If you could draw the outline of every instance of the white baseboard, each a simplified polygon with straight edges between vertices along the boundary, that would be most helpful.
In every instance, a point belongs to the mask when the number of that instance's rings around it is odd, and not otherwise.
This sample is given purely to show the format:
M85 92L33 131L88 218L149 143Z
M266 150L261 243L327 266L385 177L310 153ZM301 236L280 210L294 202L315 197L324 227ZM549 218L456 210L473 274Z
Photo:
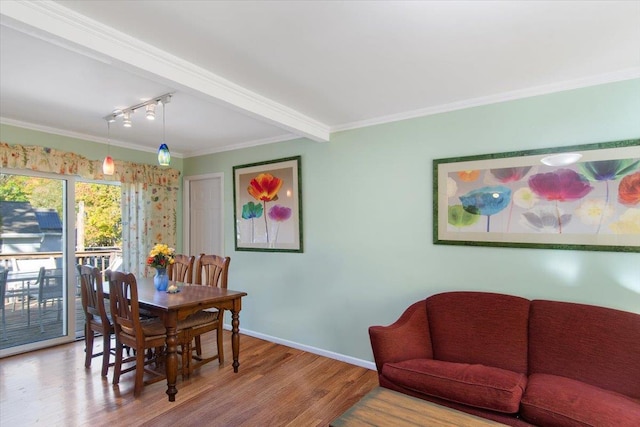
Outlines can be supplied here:
M250 336L290 347L308 352L340 361L372 370L376 370L375 363L373 362L355 358L337 353L309 346L286 340L246 329L240 328L240 333ZM224 324L223 328L227 330L231 330L231 324Z

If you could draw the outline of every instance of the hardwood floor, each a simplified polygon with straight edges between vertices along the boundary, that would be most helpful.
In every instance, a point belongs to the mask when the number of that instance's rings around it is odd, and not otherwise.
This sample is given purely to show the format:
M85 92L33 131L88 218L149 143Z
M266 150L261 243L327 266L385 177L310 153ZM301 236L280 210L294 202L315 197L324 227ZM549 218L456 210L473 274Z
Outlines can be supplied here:
M100 358L94 358L90 371L84 368L84 341L2 359L0 363L0 425L28 426L38 424L76 426L128 425L135 426L326 426L378 384L377 372L241 334L240 368L237 374L233 373L229 331L225 331L225 363L221 367L214 361L196 370L190 379L183 381L179 378L176 402L168 402L165 392L167 383L163 381L146 386L138 399L133 399L133 373L123 375L118 386L111 386L112 367L107 380L100 377ZM214 345L213 333L203 336L205 348Z

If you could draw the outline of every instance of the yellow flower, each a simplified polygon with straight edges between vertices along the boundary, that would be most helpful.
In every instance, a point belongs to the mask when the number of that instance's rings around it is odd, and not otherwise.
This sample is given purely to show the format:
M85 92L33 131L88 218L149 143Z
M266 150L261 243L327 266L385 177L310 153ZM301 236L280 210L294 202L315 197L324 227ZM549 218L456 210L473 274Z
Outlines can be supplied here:
M631 208L627 210L619 217L619 221L613 223L608 226L615 234L640 234L640 209Z
M146 263L150 266L156 268L167 268L171 264L175 263L175 249L170 247L165 244L157 244L149 251L149 256Z

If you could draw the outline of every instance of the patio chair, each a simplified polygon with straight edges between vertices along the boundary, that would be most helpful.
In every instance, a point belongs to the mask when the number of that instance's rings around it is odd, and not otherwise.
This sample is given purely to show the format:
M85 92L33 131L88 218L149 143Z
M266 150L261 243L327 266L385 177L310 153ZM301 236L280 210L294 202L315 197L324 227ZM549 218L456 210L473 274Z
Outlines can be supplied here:
M63 290L63 282L62 269L45 269L45 267L40 267L36 284L38 285L38 292L37 296L38 308L38 313L40 328L40 332L44 334L44 324L43 319L47 304L47 302L56 303L57 313L57 321L61 320Z
M2 313L2 322L3 340L7 340L6 324L5 313L5 302L6 290L7 284L8 270L4 269L0 269L0 297Z

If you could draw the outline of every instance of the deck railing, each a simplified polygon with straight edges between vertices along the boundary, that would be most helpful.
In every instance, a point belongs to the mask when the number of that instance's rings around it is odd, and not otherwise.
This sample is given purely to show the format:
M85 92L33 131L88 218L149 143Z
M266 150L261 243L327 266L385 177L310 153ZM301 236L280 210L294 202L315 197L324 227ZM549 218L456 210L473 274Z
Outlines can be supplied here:
M117 269L122 259L122 253L121 249L103 249L105 250L75 251L75 263L91 265L98 268L103 272L110 268ZM62 252L33 252L31 253L0 254L0 267L13 271L17 271L17 261L22 260L26 260L36 262L41 259L43 264L52 260L58 268L62 267Z

